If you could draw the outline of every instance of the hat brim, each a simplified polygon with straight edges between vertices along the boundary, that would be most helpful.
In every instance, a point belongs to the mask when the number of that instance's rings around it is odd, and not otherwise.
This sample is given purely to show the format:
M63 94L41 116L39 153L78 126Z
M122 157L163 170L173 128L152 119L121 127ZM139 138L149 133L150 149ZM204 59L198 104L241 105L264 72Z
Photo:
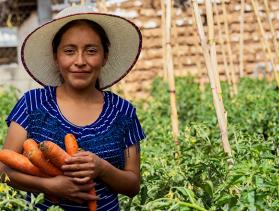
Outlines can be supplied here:
M21 48L21 59L24 67L31 77L40 84L44 86L48 85L53 86L58 86L61 84L60 75L54 60L52 45L52 41L55 35L63 25L71 21L79 19L86 19L91 20L99 24L105 30L110 41L109 53L107 62L100 72L99 81L100 89L104 89L109 87L116 83L128 74L138 59L142 45L142 36L137 26L129 20L119 16L108 14L90 12L88 13L83 13L70 15L55 19L39 27L29 34L24 41Z

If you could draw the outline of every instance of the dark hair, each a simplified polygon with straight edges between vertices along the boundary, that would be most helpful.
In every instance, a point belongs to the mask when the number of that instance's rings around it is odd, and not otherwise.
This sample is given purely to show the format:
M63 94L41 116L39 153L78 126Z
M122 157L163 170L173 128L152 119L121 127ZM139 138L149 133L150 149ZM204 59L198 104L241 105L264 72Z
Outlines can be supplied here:
M107 54L109 53L110 42L106 33L104 29L97 23L93 21L86 19L78 19L80 20L75 20L71 21L66 24L61 28L59 30L55 35L52 41L52 45L53 53L56 54L57 52L58 47L61 41L63 34L69 29L73 27L82 23L87 25L94 31L98 34L101 40L101 43L104 50L104 53Z

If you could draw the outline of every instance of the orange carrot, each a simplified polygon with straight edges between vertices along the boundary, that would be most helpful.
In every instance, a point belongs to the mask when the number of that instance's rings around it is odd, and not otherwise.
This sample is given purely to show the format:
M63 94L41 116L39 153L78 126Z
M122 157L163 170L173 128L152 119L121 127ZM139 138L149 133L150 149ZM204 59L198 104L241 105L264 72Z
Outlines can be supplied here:
M28 153L24 150L22 154L26 157L28 157Z
M52 163L47 160L42 152L39 148L38 144L32 139L27 139L23 144L24 154L35 166L39 167L41 171L42 171L48 175L53 176L62 175L63 173L62 171L55 167ZM46 195L54 204L58 204L59 203L59 199L55 196L50 195Z
M24 151L26 152L27 156L32 163L36 166L40 168L40 170L49 175L52 176L62 175L63 174L61 170L55 167L52 163L47 160L42 152L39 148L37 143L32 139L28 139L24 142L23 147Z
M65 160L70 157L61 147L54 143L50 141L44 141L39 144L40 151L41 150L46 158L47 159L49 159L51 163L60 169L61 169L61 166L65 164Z
M47 177L47 175L42 172L39 168L32 164L28 158L23 155L12 150L7 149L4 149L0 150L0 161L6 165L10 167L23 173L29 174L30 175L43 177Z
M96 200L92 200L94 201L89 201L88 204L89 210L92 211L96 211L97 205L97 204ZM96 192L94 187L93 189L88 192L88 193L93 195L96 196Z
M73 155L78 152L78 144L74 135L72 134L67 134L64 139L65 146L66 150L67 153L72 156Z
M71 134L67 134L64 139L65 146L66 150L67 153L72 156L73 155L78 152L78 144L75 137ZM88 202L88 206L90 211L96 211L97 204L95 199L94 201L90 201ZM87 193L94 195L95 196L96 196L95 188L94 188Z

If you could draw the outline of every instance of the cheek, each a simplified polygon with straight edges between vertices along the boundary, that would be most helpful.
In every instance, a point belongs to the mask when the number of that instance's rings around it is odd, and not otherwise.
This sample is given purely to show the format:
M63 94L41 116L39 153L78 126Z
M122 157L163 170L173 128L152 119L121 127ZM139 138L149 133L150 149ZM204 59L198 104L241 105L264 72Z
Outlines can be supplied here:
M57 61L58 70L61 71L62 71L67 68L71 66L72 63L70 59L64 56L60 56L60 58L59 56L57 60L56 63Z
M90 58L90 62L92 66L97 66L101 67L104 66L105 61L104 61L103 57L95 57L91 59Z

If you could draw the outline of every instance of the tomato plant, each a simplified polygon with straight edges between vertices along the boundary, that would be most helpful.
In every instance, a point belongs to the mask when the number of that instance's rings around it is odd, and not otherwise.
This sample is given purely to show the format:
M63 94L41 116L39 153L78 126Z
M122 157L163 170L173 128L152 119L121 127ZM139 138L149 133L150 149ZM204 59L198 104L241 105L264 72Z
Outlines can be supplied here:
M172 140L168 86L158 78L154 82L152 88L152 100L148 102L137 102L138 116L148 138L141 143L141 189L139 194L131 199L120 194L120 201L122 210L218 210L278 210L279 204L279 143L279 98L278 91L273 84L247 78L242 79L238 85L239 91L238 95L233 98L229 98L229 89L226 83L222 83L223 99L228 116L228 126L229 140L233 151L234 165L230 170L227 164L228 157L224 154L220 139L220 133L214 109L210 87L206 87L205 93L200 93L198 85L192 78L176 78L177 105L180 124L180 145L174 144ZM0 189L0 207L9 207L4 210L22 210L26 208L35 210L34 205L44 198L42 194L29 205L24 199L25 193L21 191L17 191L2 183ZM1 92L0 97L1 120L0 137L2 141L6 133L5 119L16 101L16 90L11 90L7 92ZM60 208L56 207L49 210L56 210Z

